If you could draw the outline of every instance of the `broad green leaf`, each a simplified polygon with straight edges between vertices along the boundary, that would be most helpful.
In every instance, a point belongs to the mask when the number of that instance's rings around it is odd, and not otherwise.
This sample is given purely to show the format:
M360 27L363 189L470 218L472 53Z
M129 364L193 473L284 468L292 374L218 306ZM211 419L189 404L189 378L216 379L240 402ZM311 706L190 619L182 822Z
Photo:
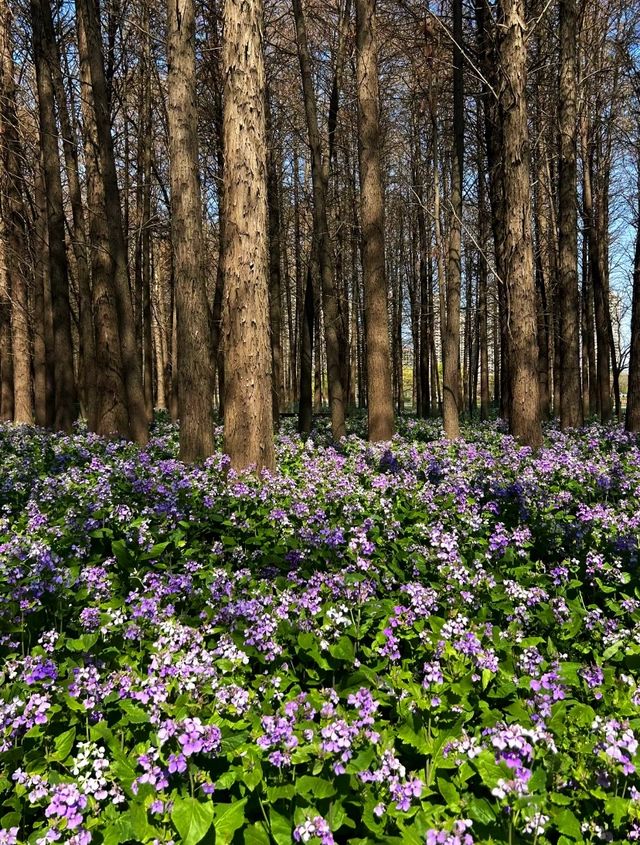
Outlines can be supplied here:
M182 845L196 845L205 835L211 826L214 815L214 807L212 802L203 803L192 797L176 797L170 818L181 836Z
M55 752L49 755L49 759L59 762L63 762L70 754L74 744L76 733L76 727L72 727L57 736L54 740Z
M216 804L215 809L214 824L216 836L216 845L230 845L233 839L234 833L242 827L245 819L244 809L247 799L241 800L227 804Z

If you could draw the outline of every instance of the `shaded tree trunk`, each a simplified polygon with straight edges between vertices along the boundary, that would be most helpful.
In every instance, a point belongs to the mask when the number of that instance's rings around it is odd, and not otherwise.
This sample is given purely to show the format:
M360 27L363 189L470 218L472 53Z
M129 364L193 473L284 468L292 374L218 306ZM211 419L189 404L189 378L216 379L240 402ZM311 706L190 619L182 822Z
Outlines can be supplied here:
M144 401L140 360L137 347L134 315L128 276L127 255L110 123L109 96L105 75L100 27L95 4L90 0L76 0L76 14L83 28L86 41L86 61L91 82L93 109L98 149L98 157L104 189L105 210L109 224L110 249L114 267L114 284L123 371L126 393L130 436L138 443L144 445L148 439L148 424Z
M98 147L98 142L86 37L82 20L77 17L77 30L80 66L81 97L84 131L84 154L87 187L88 231L89 236L96 365L96 386L95 406L90 409L89 425L99 435L128 437L130 433L126 391L120 343L120 335L114 283L114 269L111 255L108 217Z
M44 48L45 34L38 0L31 0L34 54L38 95L39 124L46 193L49 255L49 270L53 316L53 330L55 397L55 414L54 425L56 429L70 433L77 413L77 396L73 362L68 273L65 238L65 225L57 130L54 106L54 93L50 69L46 60Z
M13 380L12 417L16 423L33 424L34 418L29 330L27 249L25 226L26 215L23 198L18 118L16 110L13 57L11 43L10 16L4 0L0 0L0 162L2 166L0 173L0 242L0 264L0 273L4 277L0 285L2 301L2 323L10 319L10 328L3 325L0 329L2 347L0 353L7 368L7 389ZM8 415L11 408L5 407Z
M337 292L327 211L328 164L324 161L318 123L311 63L306 31L306 24L301 0L293 0L298 56L300 65L309 143L311 151L311 166L313 189L313 209L314 231L317 243L324 316L324 327L327 363L329 395L333 438L337 440L346 435L345 418L345 403L342 359L346 352Z

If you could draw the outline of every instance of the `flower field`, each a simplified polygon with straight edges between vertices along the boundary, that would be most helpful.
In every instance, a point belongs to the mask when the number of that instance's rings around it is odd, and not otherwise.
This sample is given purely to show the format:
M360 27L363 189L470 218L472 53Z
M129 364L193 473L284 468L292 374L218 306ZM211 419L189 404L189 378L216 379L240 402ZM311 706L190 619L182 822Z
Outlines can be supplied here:
M535 457L491 424L467 430L463 441L446 443L434 422L405 421L391 448L373 447L354 433L336 450L321 431L308 444L284 433L278 439L278 473L262 480L229 473L222 452L200 467L188 468L176 460L176 433L165 422L145 450L80 433L69 437L9 426L0 427L0 843L193 844L386 843L465 845L488 843L632 842L640 839L640 577L640 447L619 428L592 427L570 435L548 430L545 448Z

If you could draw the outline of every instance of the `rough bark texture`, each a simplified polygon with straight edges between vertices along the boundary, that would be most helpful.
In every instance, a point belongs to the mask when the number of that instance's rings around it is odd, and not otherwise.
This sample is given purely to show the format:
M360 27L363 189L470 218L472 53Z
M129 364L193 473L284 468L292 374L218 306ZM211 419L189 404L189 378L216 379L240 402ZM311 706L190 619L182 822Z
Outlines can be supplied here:
M214 451L213 391L214 383L209 314L202 260L203 251L202 214L198 167L195 55L195 21L193 0L168 0L168 107L172 218L172 244L175 266L178 361L178 398L180 425L180 457L186 461L202 460Z
M263 0L224 0L224 23L223 66L225 76L224 99L223 144L225 150L224 207L225 228L224 261L225 283L223 317L225 360L225 451L229 454L233 469L249 467L273 469L275 462L273 435L271 378L272 374L269 329L268 264L268 229L264 65L262 49Z
M99 390L95 354L95 341L91 299L91 288L89 266L87 254L87 239L79 171L75 129L71 123L64 84L58 46L55 35L50 0L39 0L44 34L44 54L51 74L60 126L72 217L71 237L78 291L79 329L79 388L90 430L94 430L95 414Z
M298 54L300 66L310 150L313 191L313 209L314 231L317 243L322 293L329 394L333 436L336 441L346 435L345 418L345 403L342 359L346 352L337 292L327 210L328 165L323 160L321 139L319 131L311 62L306 32L306 24L301 0L293 0L293 6Z
M145 409L141 369L136 340L134 315L128 276L127 255L110 123L109 92L104 67L102 44L96 6L92 0L76 0L76 13L83 27L87 45L86 57L91 81L93 106L101 177L103 182L106 215L109 222L110 249L114 267L114 286L119 328L121 354L126 392L130 435L137 443L144 445L148 439L148 423Z
M86 37L82 20L78 16L77 24L84 140L84 154L87 188L88 231L90 244L89 258L92 280L92 302L96 363L96 382L95 405L90 408L89 421L90 429L101 435L129 437L129 419L121 350L113 266L110 247L109 225L105 200L104 183L102 179Z
M310 261L307 271L300 339L300 370L298 432L303 436L308 436L312 427L313 403L313 347L314 339L313 334L315 317L314 308L313 273L312 266L314 261Z
M560 149L559 172L559 261L560 341L561 364L560 381L560 416L562 428L579 426L583 423L580 383L580 316L577 265L577 199L576 195L577 165L577 115L576 0L559 0L560 20L560 65L559 98Z
M478 228L480 247L478 274L478 335L480 366L480 420L488 420L490 403L489 380L488 318L487 288L488 284L488 266L486 255L488 237L486 217L487 213L485 183L482 162L481 122L479 118L478 123Z
M34 420L28 310L28 288L27 249L25 227L26 214L23 200L18 119L15 100L14 68L11 44L10 19L5 0L0 0L0 163L0 239L5 241L2 249L4 267L0 271L7 276L2 284L3 291L10 293L11 346L7 363L13 370L13 418L16 423L32 424Z
M588 149L588 140L585 132L583 136L583 211L589 250L589 264L591 285L593 294L595 317L595 330L597 342L596 359L597 400L601 422L608 422L612 414L609 335L608 302L606 296L605 282L602 271L603 264L601 243L597 233L594 217L591 165Z
M48 256L46 206L42 168L38 165L35 175L34 204L34 240L33 255L34 267L33 290L33 368L34 390L35 424L42 427L47 427L47 364L45 314L45 287L49 286L48 271Z
M539 414L538 355L536 321L536 300L531 229L531 212L528 133L526 103L526 56L524 0L501 0L501 31L498 57L499 91L503 115L502 132L502 174L504 205L504 245L503 249L510 365L510 430L522 443L536 448L542 443L542 435Z
M457 438L460 433L459 419L460 409L460 312L461 266L462 196L463 162L464 156L464 88L462 42L463 35L462 0L453 0L453 96L453 133L451 191L451 212L449 234L446 316L443 344L443 420L445 435L449 438Z
M362 260L367 350L368 406L368 437L373 442L390 440L394 431L394 420L387 304L388 295L385 270L384 217L384 194L380 162L381 146L379 111L379 91L376 28L375 0L356 0L356 35L358 110L361 221L362 235Z
M278 170L272 137L269 146L267 162L269 245L269 300L272 365L273 422L275 431L279 428L281 401L282 360L281 339L282 304L281 254L279 188Z
M77 397L73 363L73 351L71 330L68 273L65 239L65 228L63 198L58 147L58 135L54 107L54 93L51 75L44 51L44 31L38 0L32 0L31 6L34 54L38 95L39 123L46 193L51 294L53 318L53 335L55 398L55 412L54 425L56 429L70 433L77 413Z

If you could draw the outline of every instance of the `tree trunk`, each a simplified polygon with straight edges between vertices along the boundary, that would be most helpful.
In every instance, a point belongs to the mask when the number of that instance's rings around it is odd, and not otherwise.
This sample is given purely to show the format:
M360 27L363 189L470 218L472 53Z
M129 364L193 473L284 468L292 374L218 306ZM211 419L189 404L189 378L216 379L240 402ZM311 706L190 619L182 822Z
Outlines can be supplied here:
M224 258L225 285L223 318L225 358L225 451L229 454L233 469L249 467L273 469L275 465L272 410L272 372L269 330L268 233L264 62L262 50L263 0L224 0L224 23L223 66L225 74L223 144L225 153L224 204L225 233Z
M506 300L509 333L510 383L510 431L523 444L536 448L543 442L539 414L539 389L537 373L538 355L536 321L536 304L531 227L531 214L528 131L526 101L526 56L524 0L500 0L502 15L498 57L499 91L503 114L502 131L502 175L505 210L504 248Z
M367 360L369 440L374 442L391 440L394 429L393 397L392 393L387 300L388 294L385 273L384 212L384 193L380 161L381 143L379 120L379 92L375 0L356 0L356 37L360 186L360 213L362 233L362 260L365 309L365 327L367 338Z
M583 206L586 235L588 239L590 275L595 305L595 323L597 343L596 368L599 414L602 422L607 422L611 419L612 409L611 395L608 305L605 293L605 284L602 275L602 265L601 246L597 235L594 217L594 207L592 191L591 156L589 155L587 133L583 129L582 140L583 164Z
M478 272L478 316L480 372L480 418L482 422L488 419L490 402L489 383L488 319L488 305L487 301L488 285L488 265L486 253L488 239L485 177L482 140L481 107L478 111L477 129L478 157L478 235L479 239Z
M130 436L141 445L147 444L148 436L148 425L145 407L140 362L136 340L135 322L128 276L127 256L110 123L109 98L104 68L102 44L96 6L92 0L76 0L76 14L83 29L86 42L86 61L91 81L92 99L98 150L98 158L104 189L105 210L109 224L110 248L114 269L114 284L123 371L126 393Z
M1 355L13 377L13 402L12 417L16 423L34 424L29 331L27 251L25 225L26 216L23 198L18 118L16 109L10 16L4 0L0 0L0 160L2 167L0 174L0 242L0 272L4 277L0 287L2 291L2 322L11 319L10 332L5 325L0 331L3 336Z
M562 428L577 427L583 423L580 384L580 352L579 325L580 317L577 266L577 202L576 191L577 169L577 61L576 54L577 36L576 19L577 13L576 0L559 0L560 22L559 40L560 46L559 112L560 142L559 181L559 298L562 305L560 312L560 342L561 364L560 389L560 419Z
M171 229L175 271L178 368L178 408L180 423L180 458L188 462L201 460L212 454L214 447L213 395L214 377L211 349L210 324L203 261L202 211L198 171L195 45L195 21L193 0L168 0L168 108L171 192Z
M81 98L84 132L84 154L87 188L88 230L90 246L90 255L96 364L96 390L94 407L89 406L89 428L102 436L115 436L128 437L130 433L126 391L120 342L120 335L114 283L114 269L111 255L108 217L98 149L98 142L86 37L81 19L77 17L77 30L80 66Z
M90 430L95 430L95 412L99 401L98 394L99 389L91 295L91 283L87 250L87 236L80 181L75 127L71 121L64 84L59 50L55 35L50 0L38 0L44 35L43 51L51 74L60 125L62 144L72 217L72 245L78 288L79 334L79 369L82 376L79 384Z
M453 0L453 133L451 187L451 215L450 219L446 314L443 348L443 415L445 435L452 440L460 435L459 417L461 400L460 377L460 307L461 285L461 241L463 201L462 192L464 157L464 85L462 43L463 33L462 0Z
M281 223L280 218L278 167L275 156L273 137L268 147L267 160L268 218L269 232L269 300L272 367L272 397L274 430L278 431L280 420L282 365L281 333L282 317L281 241L280 234ZM270 119L266 130L271 131ZM267 110L269 105L267 97Z
M328 165L323 159L318 122L310 54L307 39L305 18L302 7L302 0L293 0L298 55L300 65L310 150L313 191L313 209L314 231L317 243L322 293L330 407L332 423L332 434L336 441L346 435L345 418L345 404L342 359L346 352L336 286L331 241L328 222L327 206Z
M34 209L35 213L33 255L34 268L33 289L33 365L35 420L37 426L46 427L48 423L47 407L48 401L48 391L45 310L45 288L49 286L48 271L48 255L46 205L42 169L39 162L35 173L34 198Z
M300 349L299 353L300 361L299 407L298 420L298 431L301 436L305 437L309 435L312 427L313 409L313 363L314 303L314 299L312 261L310 261L307 272L300 338Z
M51 292L53 314L54 348L55 414L54 425L56 429L70 433L77 413L77 397L73 363L73 350L71 328L68 273L65 238L65 225L57 130L54 106L54 93L51 75L44 51L44 31L38 0L32 0L31 6L34 54L38 95L40 142L42 151L46 192Z

